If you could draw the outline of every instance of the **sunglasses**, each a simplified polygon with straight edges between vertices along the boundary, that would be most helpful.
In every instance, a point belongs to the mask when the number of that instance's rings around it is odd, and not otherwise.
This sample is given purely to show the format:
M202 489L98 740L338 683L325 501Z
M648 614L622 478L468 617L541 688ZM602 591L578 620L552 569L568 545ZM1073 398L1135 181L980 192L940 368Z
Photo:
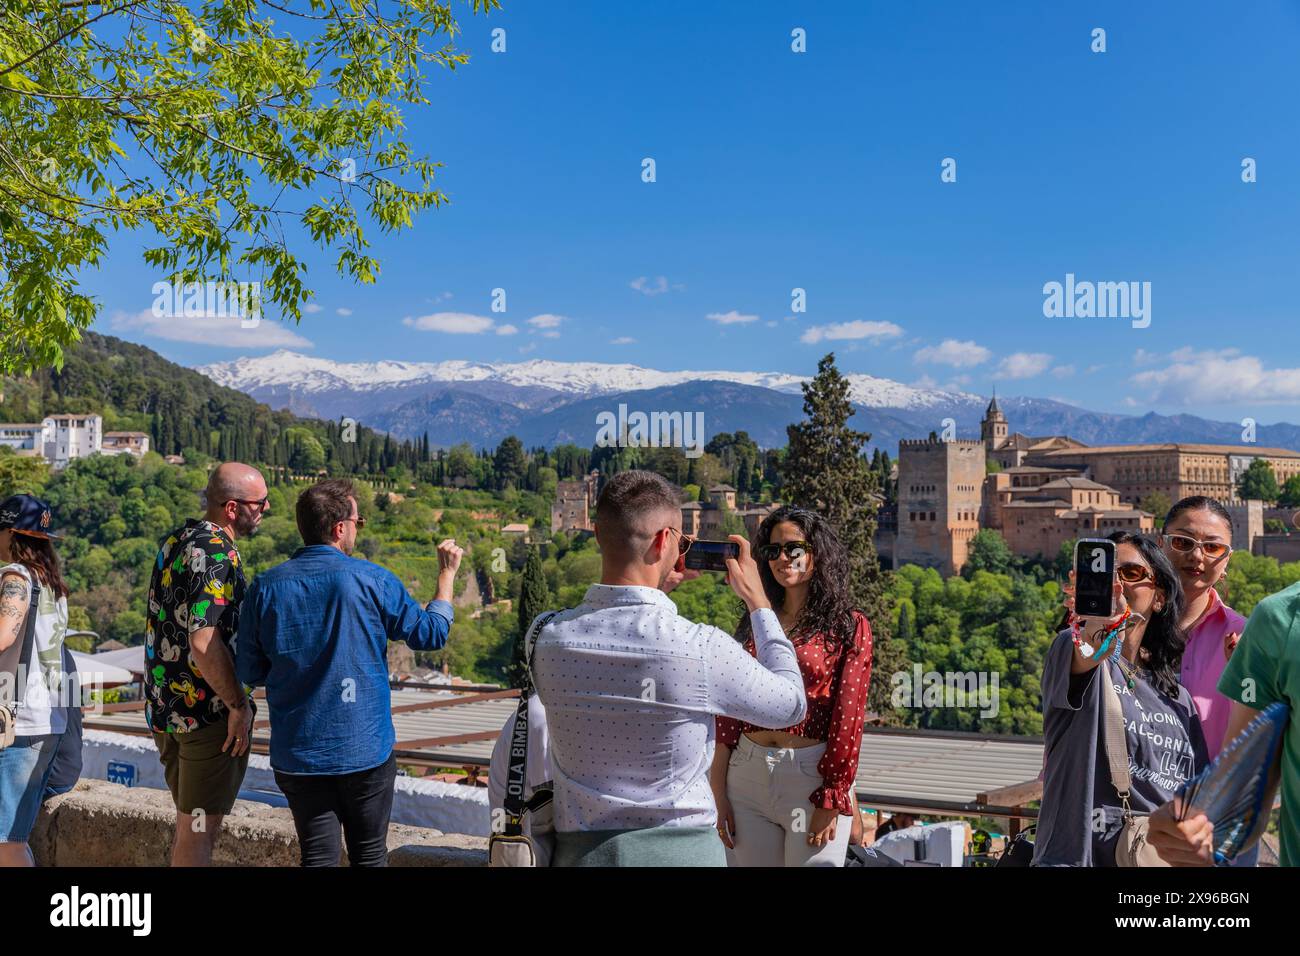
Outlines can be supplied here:
M228 501L233 501L240 504L252 506L259 510L264 510L269 501L269 495L258 500L236 499L228 499Z
M355 521L358 530L364 528L367 519L363 516L358 516L353 518L346 518L341 520L346 521Z
M679 551L679 557L685 555L690 549L694 541L694 538L675 528L667 527L662 530L673 532L679 535L678 547Z
M1173 551L1182 554L1191 554L1198 546L1206 558L1212 561L1217 561L1231 552L1232 548L1226 543L1214 541L1202 541L1187 535L1175 533L1164 534L1164 536Z
M1154 576L1150 569L1140 564L1130 563L1121 565L1117 568L1116 573L1120 581L1127 584L1137 584L1149 581L1154 581Z
M765 545L758 549L759 556L765 560L770 561L778 560L783 551L787 558L793 560L812 552L811 546L806 541L788 541L781 543L772 543Z

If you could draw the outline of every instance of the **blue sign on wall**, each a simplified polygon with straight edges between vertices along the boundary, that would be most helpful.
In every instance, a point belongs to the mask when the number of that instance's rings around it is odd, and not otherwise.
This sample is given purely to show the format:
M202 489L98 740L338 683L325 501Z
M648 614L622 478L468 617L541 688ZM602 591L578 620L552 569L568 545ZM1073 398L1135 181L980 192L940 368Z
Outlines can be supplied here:
M136 768L133 764L109 760L107 768L107 781L130 787L134 785L136 778Z

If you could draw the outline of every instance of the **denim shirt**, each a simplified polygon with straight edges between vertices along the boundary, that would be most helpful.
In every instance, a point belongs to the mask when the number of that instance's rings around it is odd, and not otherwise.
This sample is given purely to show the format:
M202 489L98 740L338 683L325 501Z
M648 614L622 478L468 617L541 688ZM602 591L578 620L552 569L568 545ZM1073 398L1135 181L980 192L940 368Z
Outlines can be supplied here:
M270 746L271 767L285 774L336 775L367 770L386 762L395 744L386 650L389 641L404 641L414 650L434 650L445 646L454 614L450 602L435 600L422 609L391 571L324 544L301 547L289 560L257 576L242 604L235 654L237 677L248 686L265 685L273 731Z

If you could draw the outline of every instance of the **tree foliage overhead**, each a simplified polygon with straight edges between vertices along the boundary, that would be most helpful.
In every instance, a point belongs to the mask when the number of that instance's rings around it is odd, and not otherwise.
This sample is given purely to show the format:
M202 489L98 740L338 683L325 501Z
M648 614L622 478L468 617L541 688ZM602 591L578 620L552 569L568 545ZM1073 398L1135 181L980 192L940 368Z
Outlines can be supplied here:
M459 29L448 0L6 0L0 11L0 374L52 365L95 317L98 305L79 287L79 273L101 263L110 231L149 229L157 240L144 254L162 282L261 282L261 300L296 322L312 293L304 284L305 265L294 250L300 238L334 252L337 272L358 282L373 282L379 270L361 226L364 217L388 232L412 226L414 214L447 201L432 182L438 163L417 156L403 137L403 107L424 104L427 65L455 68L468 60L454 45ZM491 11L500 0L466 0L473 12Z

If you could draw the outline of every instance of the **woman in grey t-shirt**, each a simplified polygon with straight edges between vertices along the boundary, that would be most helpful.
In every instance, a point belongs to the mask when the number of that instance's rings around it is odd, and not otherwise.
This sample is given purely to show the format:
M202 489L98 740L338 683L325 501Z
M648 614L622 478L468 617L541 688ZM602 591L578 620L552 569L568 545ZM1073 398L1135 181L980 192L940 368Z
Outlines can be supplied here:
M1111 780L1104 742L1105 722L1101 680L1108 680L1120 696L1131 775L1130 806L1135 813L1149 813L1170 799L1176 790L1209 762L1200 721L1188 691L1176 682L1186 640L1178 624L1183 596L1177 576L1153 537L1120 531L1109 536L1116 544L1116 616L1109 621L1081 620L1078 635L1094 652L1086 658L1067 629L1057 636L1046 658L1042 683L1045 748L1044 789L1035 844L1034 866L1112 866L1122 819L1121 802ZM1127 609L1132 614L1115 639L1122 642L1118 659L1096 651Z

